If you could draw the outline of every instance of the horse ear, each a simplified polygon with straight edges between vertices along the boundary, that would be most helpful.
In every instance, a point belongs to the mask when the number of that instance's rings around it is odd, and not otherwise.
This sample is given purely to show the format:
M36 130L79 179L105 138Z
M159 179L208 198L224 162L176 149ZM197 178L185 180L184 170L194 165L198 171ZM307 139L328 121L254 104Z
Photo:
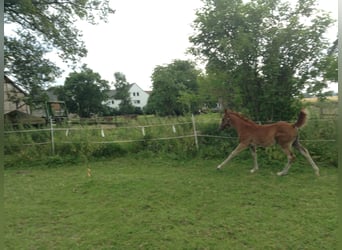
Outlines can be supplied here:
M225 107L224 113L227 114L228 114L229 110L226 108Z

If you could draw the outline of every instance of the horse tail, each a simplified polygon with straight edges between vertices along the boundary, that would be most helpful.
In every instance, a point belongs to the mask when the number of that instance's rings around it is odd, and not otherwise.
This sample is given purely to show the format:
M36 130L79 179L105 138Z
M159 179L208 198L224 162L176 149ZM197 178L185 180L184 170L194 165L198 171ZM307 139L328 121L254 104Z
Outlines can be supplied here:
M306 124L307 118L307 114L304 109L302 109L299 114L296 123L293 124L294 127L298 128L302 127Z

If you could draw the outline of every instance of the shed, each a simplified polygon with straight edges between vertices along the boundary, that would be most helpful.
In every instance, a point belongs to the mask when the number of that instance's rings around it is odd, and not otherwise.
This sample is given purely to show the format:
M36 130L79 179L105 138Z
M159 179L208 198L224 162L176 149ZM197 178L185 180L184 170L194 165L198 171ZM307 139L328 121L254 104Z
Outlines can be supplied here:
M30 106L26 103L26 99L28 95L27 93L16 84L10 78L6 76L4 76L4 112L5 114L11 111L18 110L25 113L29 114L30 112Z
M5 125L19 126L20 125L39 126L44 125L46 124L46 120L44 118L33 116L18 110L14 110L4 114L4 121Z

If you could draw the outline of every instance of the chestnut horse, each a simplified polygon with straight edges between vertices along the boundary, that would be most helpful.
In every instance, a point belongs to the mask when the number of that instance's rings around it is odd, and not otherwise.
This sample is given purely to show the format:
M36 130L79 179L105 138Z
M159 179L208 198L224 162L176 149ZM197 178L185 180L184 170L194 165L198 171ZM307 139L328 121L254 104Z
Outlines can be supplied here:
M251 170L251 174L258 170L257 156L256 151L257 146L266 147L270 146L276 143L280 145L285 154L287 155L288 161L284 169L277 173L279 176L286 175L292 163L295 159L295 155L291 151L292 146L298 150L309 162L314 170L316 175L319 176L319 169L312 159L307 149L302 146L299 142L298 133L298 128L299 128L305 125L307 119L307 115L304 110L300 111L297 121L293 124L281 121L271 124L263 125L259 125L252 121L233 111L225 110L220 127L221 130L228 127L232 127L236 129L239 136L239 144L231 153L226 160L224 160L221 164L217 166L217 169L221 169L223 165L230 161L236 155L249 146L251 151L254 163L254 166Z

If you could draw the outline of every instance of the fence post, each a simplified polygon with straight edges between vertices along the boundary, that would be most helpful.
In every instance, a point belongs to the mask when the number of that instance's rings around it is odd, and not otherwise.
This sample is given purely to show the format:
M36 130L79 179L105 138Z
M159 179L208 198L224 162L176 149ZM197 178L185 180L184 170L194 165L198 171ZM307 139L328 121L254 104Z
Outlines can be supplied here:
M199 148L197 134L195 119L194 115L192 113L192 119L194 134L196 149L198 150Z
M50 129L51 141L51 145L52 155L55 155L55 151L54 138L53 125L53 121L51 116L50 119Z

